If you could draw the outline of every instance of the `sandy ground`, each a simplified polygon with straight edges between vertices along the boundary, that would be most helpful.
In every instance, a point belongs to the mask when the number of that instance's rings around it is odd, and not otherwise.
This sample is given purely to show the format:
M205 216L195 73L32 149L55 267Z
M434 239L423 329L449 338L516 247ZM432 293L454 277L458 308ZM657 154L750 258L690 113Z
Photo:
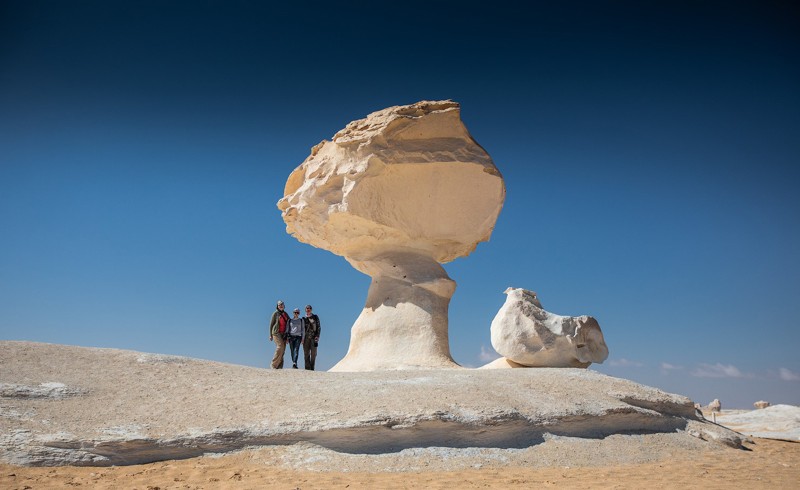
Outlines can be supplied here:
M459 471L377 472L317 472L287 469L276 461L270 462L271 450L245 450L223 456L210 456L142 465L111 467L61 467L53 468L0 465L0 489L17 489L63 488L68 487L148 489L276 488L280 489L399 488L504 488L519 487L548 488L667 488L690 487L717 488L770 488L781 489L800 488L800 443L755 439L746 444L747 450L727 449L723 451L707 452L693 459L688 455L650 463L593 467L571 467L535 468L517 466Z

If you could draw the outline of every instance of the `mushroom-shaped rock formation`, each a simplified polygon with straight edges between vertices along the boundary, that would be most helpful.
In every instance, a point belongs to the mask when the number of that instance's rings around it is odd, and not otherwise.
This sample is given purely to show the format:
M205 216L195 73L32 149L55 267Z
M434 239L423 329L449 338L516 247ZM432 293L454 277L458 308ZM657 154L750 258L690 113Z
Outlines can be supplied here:
M447 309L456 285L440 265L471 253L480 241L488 241L505 198L504 181L487 152L473 140L460 118L460 105L452 101L423 101L411 105L386 108L349 124L332 138L313 147L310 155L288 178L283 197L278 203L289 233L301 241L345 257L354 268L372 277L365 307L352 328L348 353L331 371L362 371L388 369L457 367L449 352Z
M538 367L588 367L592 362L601 363L608 357L608 350L598 323L593 317L587 316L572 317L555 315L543 309L535 292L519 288L508 288L506 301L491 323L491 342L495 350L504 357L486 365L481 368Z

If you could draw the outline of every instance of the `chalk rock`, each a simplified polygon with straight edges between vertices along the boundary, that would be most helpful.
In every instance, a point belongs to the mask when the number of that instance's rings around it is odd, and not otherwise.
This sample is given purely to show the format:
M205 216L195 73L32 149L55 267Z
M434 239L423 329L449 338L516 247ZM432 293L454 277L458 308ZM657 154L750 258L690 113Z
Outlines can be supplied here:
M480 241L488 241L505 197L504 181L487 152L475 142L460 119L460 105L451 101L423 101L411 105L391 107L371 114L364 119L352 122L330 140L313 147L310 155L288 178L282 199L277 203L290 234L300 241L345 257L354 268L372 277L365 307L353 326L348 354L331 370L338 371L357 371L388 369L457 367L449 352L447 313L449 302L456 285L440 265L471 253Z
M503 369L522 368L527 366L522 365L515 362L505 357L501 357L484 365L479 367L478 369Z
M506 301L491 323L491 342L495 350L513 363L496 363L483 367L518 367L513 364L525 367L588 367L592 362L601 363L608 357L608 350L598 323L593 317L587 316L572 317L556 315L544 310L534 292L519 288L508 288Z
M85 390L79 389L72 387L68 387L62 383L54 382L48 382L46 383L41 383L37 386L33 386L18 384L0 383L0 398L43 398L58 399L85 394Z
M269 459L280 468L286 461L297 461L305 471L316 471L341 457L348 466L372 454L382 469L403 452L445 451L451 464L458 454L447 449L459 449L473 454L485 448L502 452L486 459L531 458L529 450L558 443L559 435L569 439L569 453L563 460L580 465L586 459L569 456L578 453L632 453L664 446L664 457L672 457L679 451L698 450L712 442L741 447L741 436L699 417L688 398L589 370L567 369L510 370L500 377L493 371L456 369L346 373L264 369L172 356L172 362L159 362L159 356L128 351L0 340L0 374L7 385L38 387L44 380L78 390L83 394L64 398L17 396L15 390L0 393L0 465L55 466L65 465L92 466L128 465L195 457L208 453L227 453L249 447L294 448L286 457L279 454ZM608 450L614 439L624 441L625 451ZM312 398L321 404L319 409L308 410ZM317 448L298 457L302 446Z
M754 407L757 409L762 409L766 408L770 406L770 402L761 400L763 401L758 401L754 403Z
M715 419L716 423L740 433L755 437L800 442L800 407L791 405L777 404L757 410L741 412L733 411L717 415Z
M708 409L713 412L721 412L721 403L719 399L715 399L708 405Z

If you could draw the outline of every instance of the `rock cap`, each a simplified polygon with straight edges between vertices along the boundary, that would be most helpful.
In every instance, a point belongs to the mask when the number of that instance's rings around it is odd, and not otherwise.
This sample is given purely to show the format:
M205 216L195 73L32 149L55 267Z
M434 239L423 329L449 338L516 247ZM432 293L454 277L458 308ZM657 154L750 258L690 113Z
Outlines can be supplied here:
M329 141L324 141L312 148L310 156L288 177L283 197L278 203L289 233L301 241L348 258L366 260L390 250L399 250L426 255L441 263L470 254L479 242L489 239L505 197L505 188L502 176L485 150L472 138L460 118L460 106L455 101L423 101L408 105L391 107L369 114L366 118L351 122Z

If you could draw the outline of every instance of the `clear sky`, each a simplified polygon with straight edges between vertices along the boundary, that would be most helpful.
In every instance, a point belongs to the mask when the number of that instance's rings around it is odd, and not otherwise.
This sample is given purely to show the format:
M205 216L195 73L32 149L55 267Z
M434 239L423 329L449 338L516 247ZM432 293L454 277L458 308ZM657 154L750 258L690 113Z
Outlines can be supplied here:
M346 353L351 326L365 302L369 280L340 257L299 242L287 234L276 205L289 174L321 139L328 139L350 121L389 106L446 98L461 102L463 122L504 174L508 196L490 241L444 267L459 285L450 305L450 349L457 362L474 368L494 358L488 329L510 286L535 290L547 310L562 315L590 314L598 319L610 349L608 361L590 368L682 394L704 404L718 397L725 407L750 407L757 400L800 405L800 67L800 16L793 2L598 1L584 2L214 2L5 1L0 2L0 338L140 350L266 367L273 352L265 326L278 298L292 308L312 303L324 326L317 368L328 369Z

